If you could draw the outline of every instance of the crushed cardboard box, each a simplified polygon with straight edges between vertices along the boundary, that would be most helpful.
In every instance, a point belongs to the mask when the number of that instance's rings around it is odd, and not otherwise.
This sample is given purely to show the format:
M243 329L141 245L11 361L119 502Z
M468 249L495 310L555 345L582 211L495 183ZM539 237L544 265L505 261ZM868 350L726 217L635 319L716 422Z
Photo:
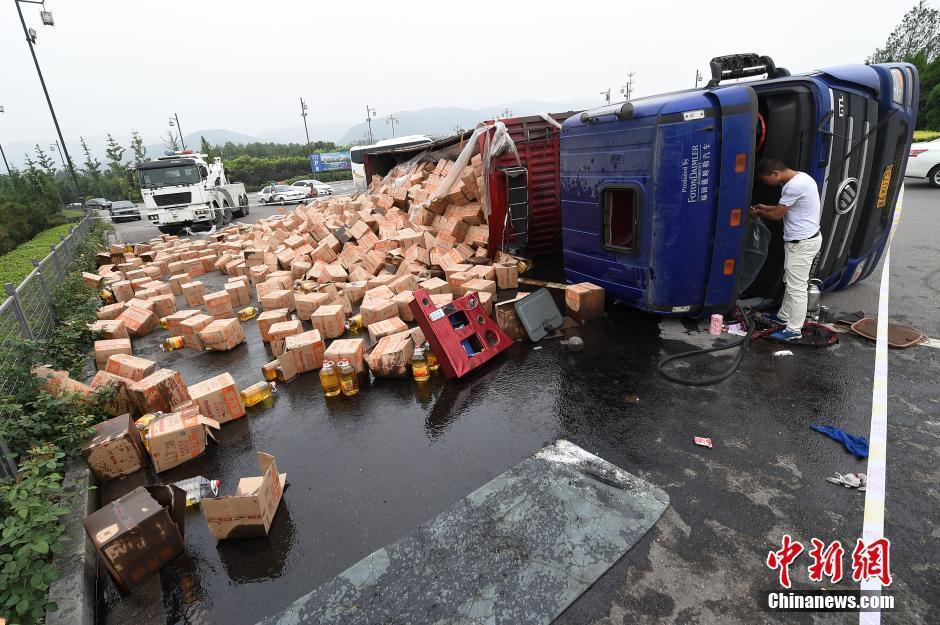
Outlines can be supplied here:
M81 447L81 454L99 484L120 477L129 475L146 466L147 462L147 455L138 430L130 414L124 414L94 425L94 435Z
M260 451L258 457L261 473L259 477L241 478L234 495L202 500L203 513L211 533L216 540L267 536L280 503L287 480L287 473L278 473L274 456Z

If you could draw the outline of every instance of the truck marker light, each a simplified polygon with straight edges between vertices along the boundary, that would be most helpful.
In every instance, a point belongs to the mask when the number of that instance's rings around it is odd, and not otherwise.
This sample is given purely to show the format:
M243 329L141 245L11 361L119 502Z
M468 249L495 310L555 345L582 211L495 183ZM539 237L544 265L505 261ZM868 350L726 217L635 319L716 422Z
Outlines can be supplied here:
M742 173L746 171L747 165L747 153L740 153L735 155L735 173Z
M735 227L739 226L741 222L742 210L743 209L737 208L731 210L730 215L730 226Z
M726 259L724 262L724 267L723 271L724 275L731 275L734 273L735 265L735 261L732 257L732 259Z

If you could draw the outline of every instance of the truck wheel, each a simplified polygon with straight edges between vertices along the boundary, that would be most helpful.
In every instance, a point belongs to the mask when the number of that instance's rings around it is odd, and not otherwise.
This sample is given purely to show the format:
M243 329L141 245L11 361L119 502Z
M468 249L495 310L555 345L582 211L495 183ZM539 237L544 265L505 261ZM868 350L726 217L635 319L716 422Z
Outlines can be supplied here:
M940 165L937 165L929 172L927 178L928 182L932 187L936 188L940 188Z
M158 231L164 234L176 235L182 230L176 227L170 226L158 226Z
M230 207L226 206L222 209L223 213L223 224L230 224L233 218L233 213Z
M239 197L239 209L232 214L240 218L247 216L248 212L248 203L247 198L243 197Z

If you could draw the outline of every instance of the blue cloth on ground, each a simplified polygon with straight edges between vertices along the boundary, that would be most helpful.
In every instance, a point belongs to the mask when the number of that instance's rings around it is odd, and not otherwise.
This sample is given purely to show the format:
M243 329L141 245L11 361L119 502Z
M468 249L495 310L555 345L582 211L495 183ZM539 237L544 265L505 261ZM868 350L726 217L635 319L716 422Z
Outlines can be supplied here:
M821 433L835 440L842 442L847 451L859 458L867 458L869 453L869 444L867 438L850 434L839 428L834 426L830 426L810 425L811 429Z

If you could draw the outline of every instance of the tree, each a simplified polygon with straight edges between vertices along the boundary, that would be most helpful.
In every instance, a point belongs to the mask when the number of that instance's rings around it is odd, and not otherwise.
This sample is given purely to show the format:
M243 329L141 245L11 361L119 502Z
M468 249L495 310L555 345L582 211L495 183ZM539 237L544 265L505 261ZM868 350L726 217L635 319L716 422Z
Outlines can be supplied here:
M929 63L940 55L940 10L927 5L926 0L919 0L918 4L908 11L888 38L883 48L877 48L868 60L869 63L880 63L910 61L919 54L923 54L925 62Z
M85 155L85 159L84 163L85 167L84 171L93 181L100 195L101 192L101 179L102 175L101 170L101 162L92 155L86 141L83 137L80 137L82 148Z
M52 157L45 152L37 143L35 146L35 151L37 155L37 164L45 173L51 177L55 177L56 173L56 169L55 162Z
M200 152L206 154L209 159L212 159L213 155L211 146L204 136L200 136Z
M107 133L107 140L106 155L109 162L108 165L110 172L114 177L118 177L122 179L126 176L126 167L123 161L124 154L126 150L119 144L110 133Z
M177 136L173 133L172 129L168 130L168 131L166 136L161 138L164 145L168 150L176 151L180 149L179 141Z
M138 131L132 131L132 135L130 147L134 155L134 161L135 165L139 165L147 159L147 151L142 139Z

